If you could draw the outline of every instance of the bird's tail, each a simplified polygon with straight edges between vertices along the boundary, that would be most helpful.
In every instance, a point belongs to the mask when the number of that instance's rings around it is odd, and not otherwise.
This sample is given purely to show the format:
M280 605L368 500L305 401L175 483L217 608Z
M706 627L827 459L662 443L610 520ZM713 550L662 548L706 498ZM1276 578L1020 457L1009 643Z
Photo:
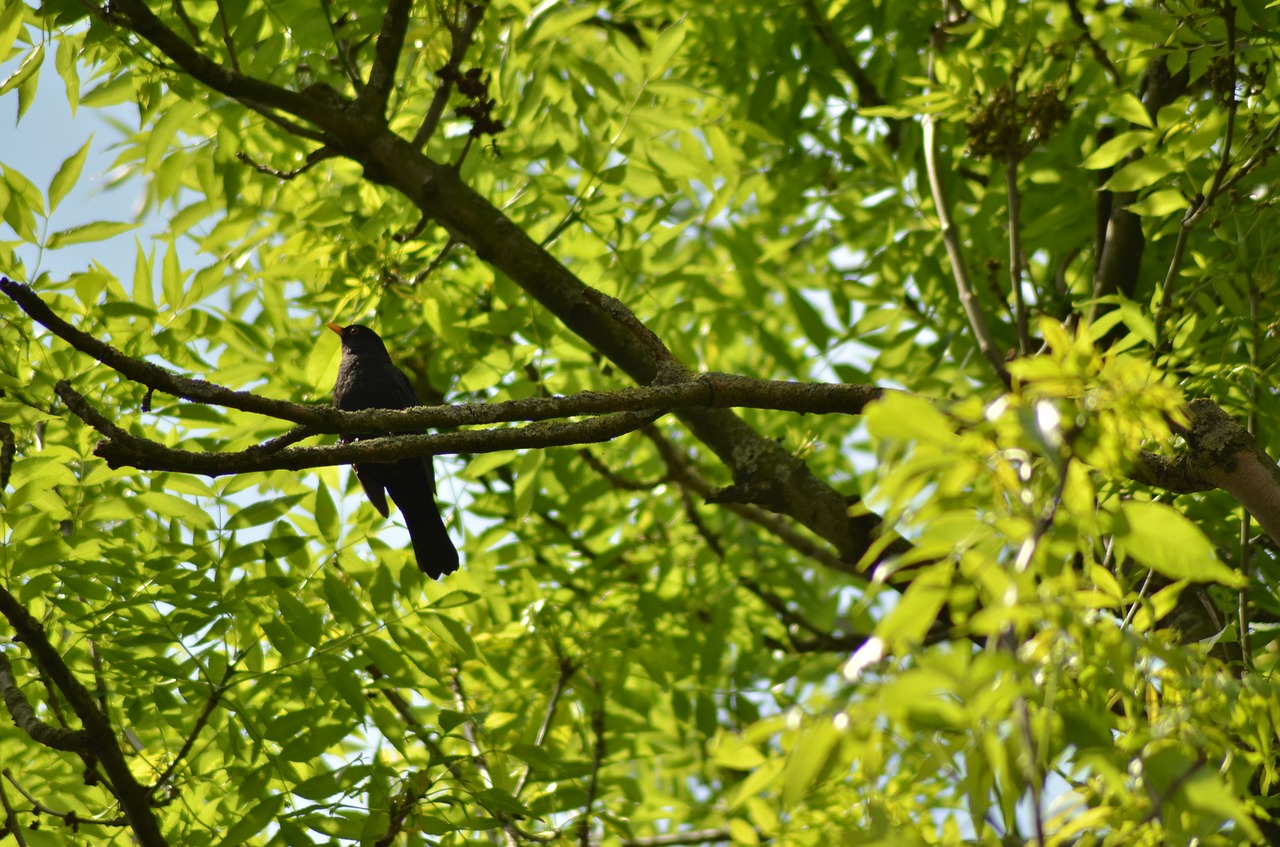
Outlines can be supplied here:
M459 555L449 535L434 499L429 497L425 502L415 502L411 508L400 507L410 535L419 569L434 580L458 570L460 564Z
M459 555L449 536L434 498L434 474L431 456L421 459L406 459L385 467L390 469L385 478L385 488L400 510L410 535L419 569L435 580L459 569Z

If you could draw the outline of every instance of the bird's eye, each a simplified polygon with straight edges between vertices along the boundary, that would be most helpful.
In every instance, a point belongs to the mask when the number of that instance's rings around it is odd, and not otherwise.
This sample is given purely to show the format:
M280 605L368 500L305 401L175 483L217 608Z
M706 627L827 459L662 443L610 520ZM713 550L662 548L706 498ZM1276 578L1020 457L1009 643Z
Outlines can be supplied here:
M359 327L351 327L346 331L351 335L355 335L359 333Z

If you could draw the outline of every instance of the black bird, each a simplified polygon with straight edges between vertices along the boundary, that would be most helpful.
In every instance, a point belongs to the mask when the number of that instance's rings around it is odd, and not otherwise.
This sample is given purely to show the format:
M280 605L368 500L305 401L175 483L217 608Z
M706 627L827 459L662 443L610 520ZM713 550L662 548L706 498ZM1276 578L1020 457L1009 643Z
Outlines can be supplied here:
M436 580L459 569L459 555L448 534L434 497L435 489L432 457L402 459L392 463L361 463L353 465L356 476L370 501L382 516L388 516L387 494L399 508L409 531L419 569ZM342 353L332 402L337 409L353 411L375 408L398 409L421 404L406 375L394 365L381 338L373 330L361 325L342 326L329 322L328 327L341 337ZM378 437L379 432L343 437L347 440Z

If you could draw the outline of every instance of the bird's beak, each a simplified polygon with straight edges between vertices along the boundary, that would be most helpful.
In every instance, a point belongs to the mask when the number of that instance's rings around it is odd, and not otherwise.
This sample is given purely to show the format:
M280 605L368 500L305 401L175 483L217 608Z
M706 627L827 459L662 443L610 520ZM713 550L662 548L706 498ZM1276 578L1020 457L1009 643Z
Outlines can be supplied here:
M344 335L344 329L341 325L331 322L324 325L333 331L333 332L337 333L340 337Z

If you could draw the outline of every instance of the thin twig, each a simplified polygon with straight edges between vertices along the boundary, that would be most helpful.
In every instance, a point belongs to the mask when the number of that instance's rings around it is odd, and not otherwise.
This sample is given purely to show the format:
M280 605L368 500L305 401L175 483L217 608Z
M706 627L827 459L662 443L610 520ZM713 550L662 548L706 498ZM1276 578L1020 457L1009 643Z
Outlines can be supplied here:
M321 146L307 155L303 165L291 170L283 171L258 162L242 151L238 151L236 155L238 160L259 172L282 180L289 181L306 172L320 162L338 156L337 152L326 146Z
M936 126L936 116L927 113L922 118L924 154L928 180L941 233L951 266L960 301L980 351L999 380L1007 387L1011 386L1011 380L1001 353L989 328L969 276L959 235L952 220L939 161L940 147ZM929 75L933 74L933 56L931 51L929 62ZM940 29L934 36L935 41L942 37ZM936 43L931 50L938 50Z
M668 480L670 475L651 481L629 479L613 471L587 448L577 451L579 455L587 465L616 489L630 491L650 491Z
M1190 232L1223 191L1231 165L1238 101L1236 96L1235 11L1233 0L1223 0L1222 15L1225 24L1228 50L1227 59L1230 76L1226 127L1221 147L1220 159L1207 194L1196 197L1186 211L1180 224L1171 259L1161 291L1161 298L1155 317L1155 327L1157 335L1157 348L1161 347L1159 340L1166 332L1165 325L1172 308L1176 285Z
M555 715L559 702L567 684L577 670L577 666L561 653L560 647L556 643L555 648L559 662L559 669L555 683L546 705L542 722L535 737L534 746L540 748L544 743ZM533 766L528 763L512 791L512 795L518 799L533 772Z
M1031 722L1027 697L1020 692L1018 700L1017 722L1023 745L1025 747L1023 777L1031 794L1032 825L1035 834L1034 843L1037 847L1046 847L1043 803L1044 775L1040 772L1034 739L1032 733Z
M230 687L239 662L248 652L243 650L228 663L220 682L214 687L201 712L198 716L182 746L169 763L163 772L155 779L150 787L152 793L158 791L171 779L179 765L188 755L200 733L207 724L214 711L219 704L223 695Z
M351 85L353 90L358 94L362 91L364 84L351 61L350 51L338 34L337 27L333 14L331 0L320 0L320 4L323 10L335 49L339 57L343 71Z
M70 811L64 812L46 805L34 797L18 782L9 769L5 768L0 773L32 806L36 813L60 819L68 825L79 825L88 824L107 827L128 827L128 822L124 817L107 819L87 818ZM4 783L0 782L0 791Z
M1006 186L1008 198L1010 269L1011 290L1014 310L1015 324L1018 341L1018 351L1021 356L1031 355L1031 347L1027 310L1023 294L1023 275L1024 259L1021 242L1020 197L1017 181L1019 158L1012 150L1008 155L1006 165Z
M223 43L227 52L229 65L235 73L240 73L240 68L226 11L224 0L217 0L217 10L223 36Z
M457 239L450 237L446 242L444 246L423 271L420 272L413 277L410 284L415 286L418 285L428 278L437 270L442 266L453 249L461 243ZM425 217L421 220L425 222Z
M3 781L0 781L0 803L3 807L6 816L0 827L0 833L7 832L13 836L19 847L28 847L18 819L16 811L10 802L7 792L4 787Z
M1089 29L1083 14L1079 7L1079 0L1066 0L1072 20L1081 31L1083 38L1089 45L1096 59L1104 68L1111 77L1117 88L1124 88L1123 78L1100 43L1093 36Z
M592 756L592 766L587 785L583 813L578 825L579 847L590 847L592 809L598 793L599 783L599 772L607 752L605 732L605 720L604 701L601 684L598 679L592 679L592 685L596 696L597 702L592 714L592 729L595 740Z
M488 7L488 0L479 2L465 2L465 10L462 23L452 22L448 24L451 35L450 54L445 64L437 73L440 83L433 95L422 123L412 141L414 148L421 149L430 139L437 129L456 81L461 76L461 64L472 42L474 34Z
M175 13L186 29L189 36L196 45L202 45L202 38L199 29L186 11L183 0L173 0L172 6Z
M471 750L471 758L487 787L493 788L495 784L484 753L479 743L474 722L470 717L466 717L461 726L463 734ZM455 700L454 705L458 712L467 715L469 708L459 666L455 666L450 669L450 687L454 694ZM505 813L494 810L490 810L500 822L506 836L508 847L516 847L519 843L519 836L510 817Z

